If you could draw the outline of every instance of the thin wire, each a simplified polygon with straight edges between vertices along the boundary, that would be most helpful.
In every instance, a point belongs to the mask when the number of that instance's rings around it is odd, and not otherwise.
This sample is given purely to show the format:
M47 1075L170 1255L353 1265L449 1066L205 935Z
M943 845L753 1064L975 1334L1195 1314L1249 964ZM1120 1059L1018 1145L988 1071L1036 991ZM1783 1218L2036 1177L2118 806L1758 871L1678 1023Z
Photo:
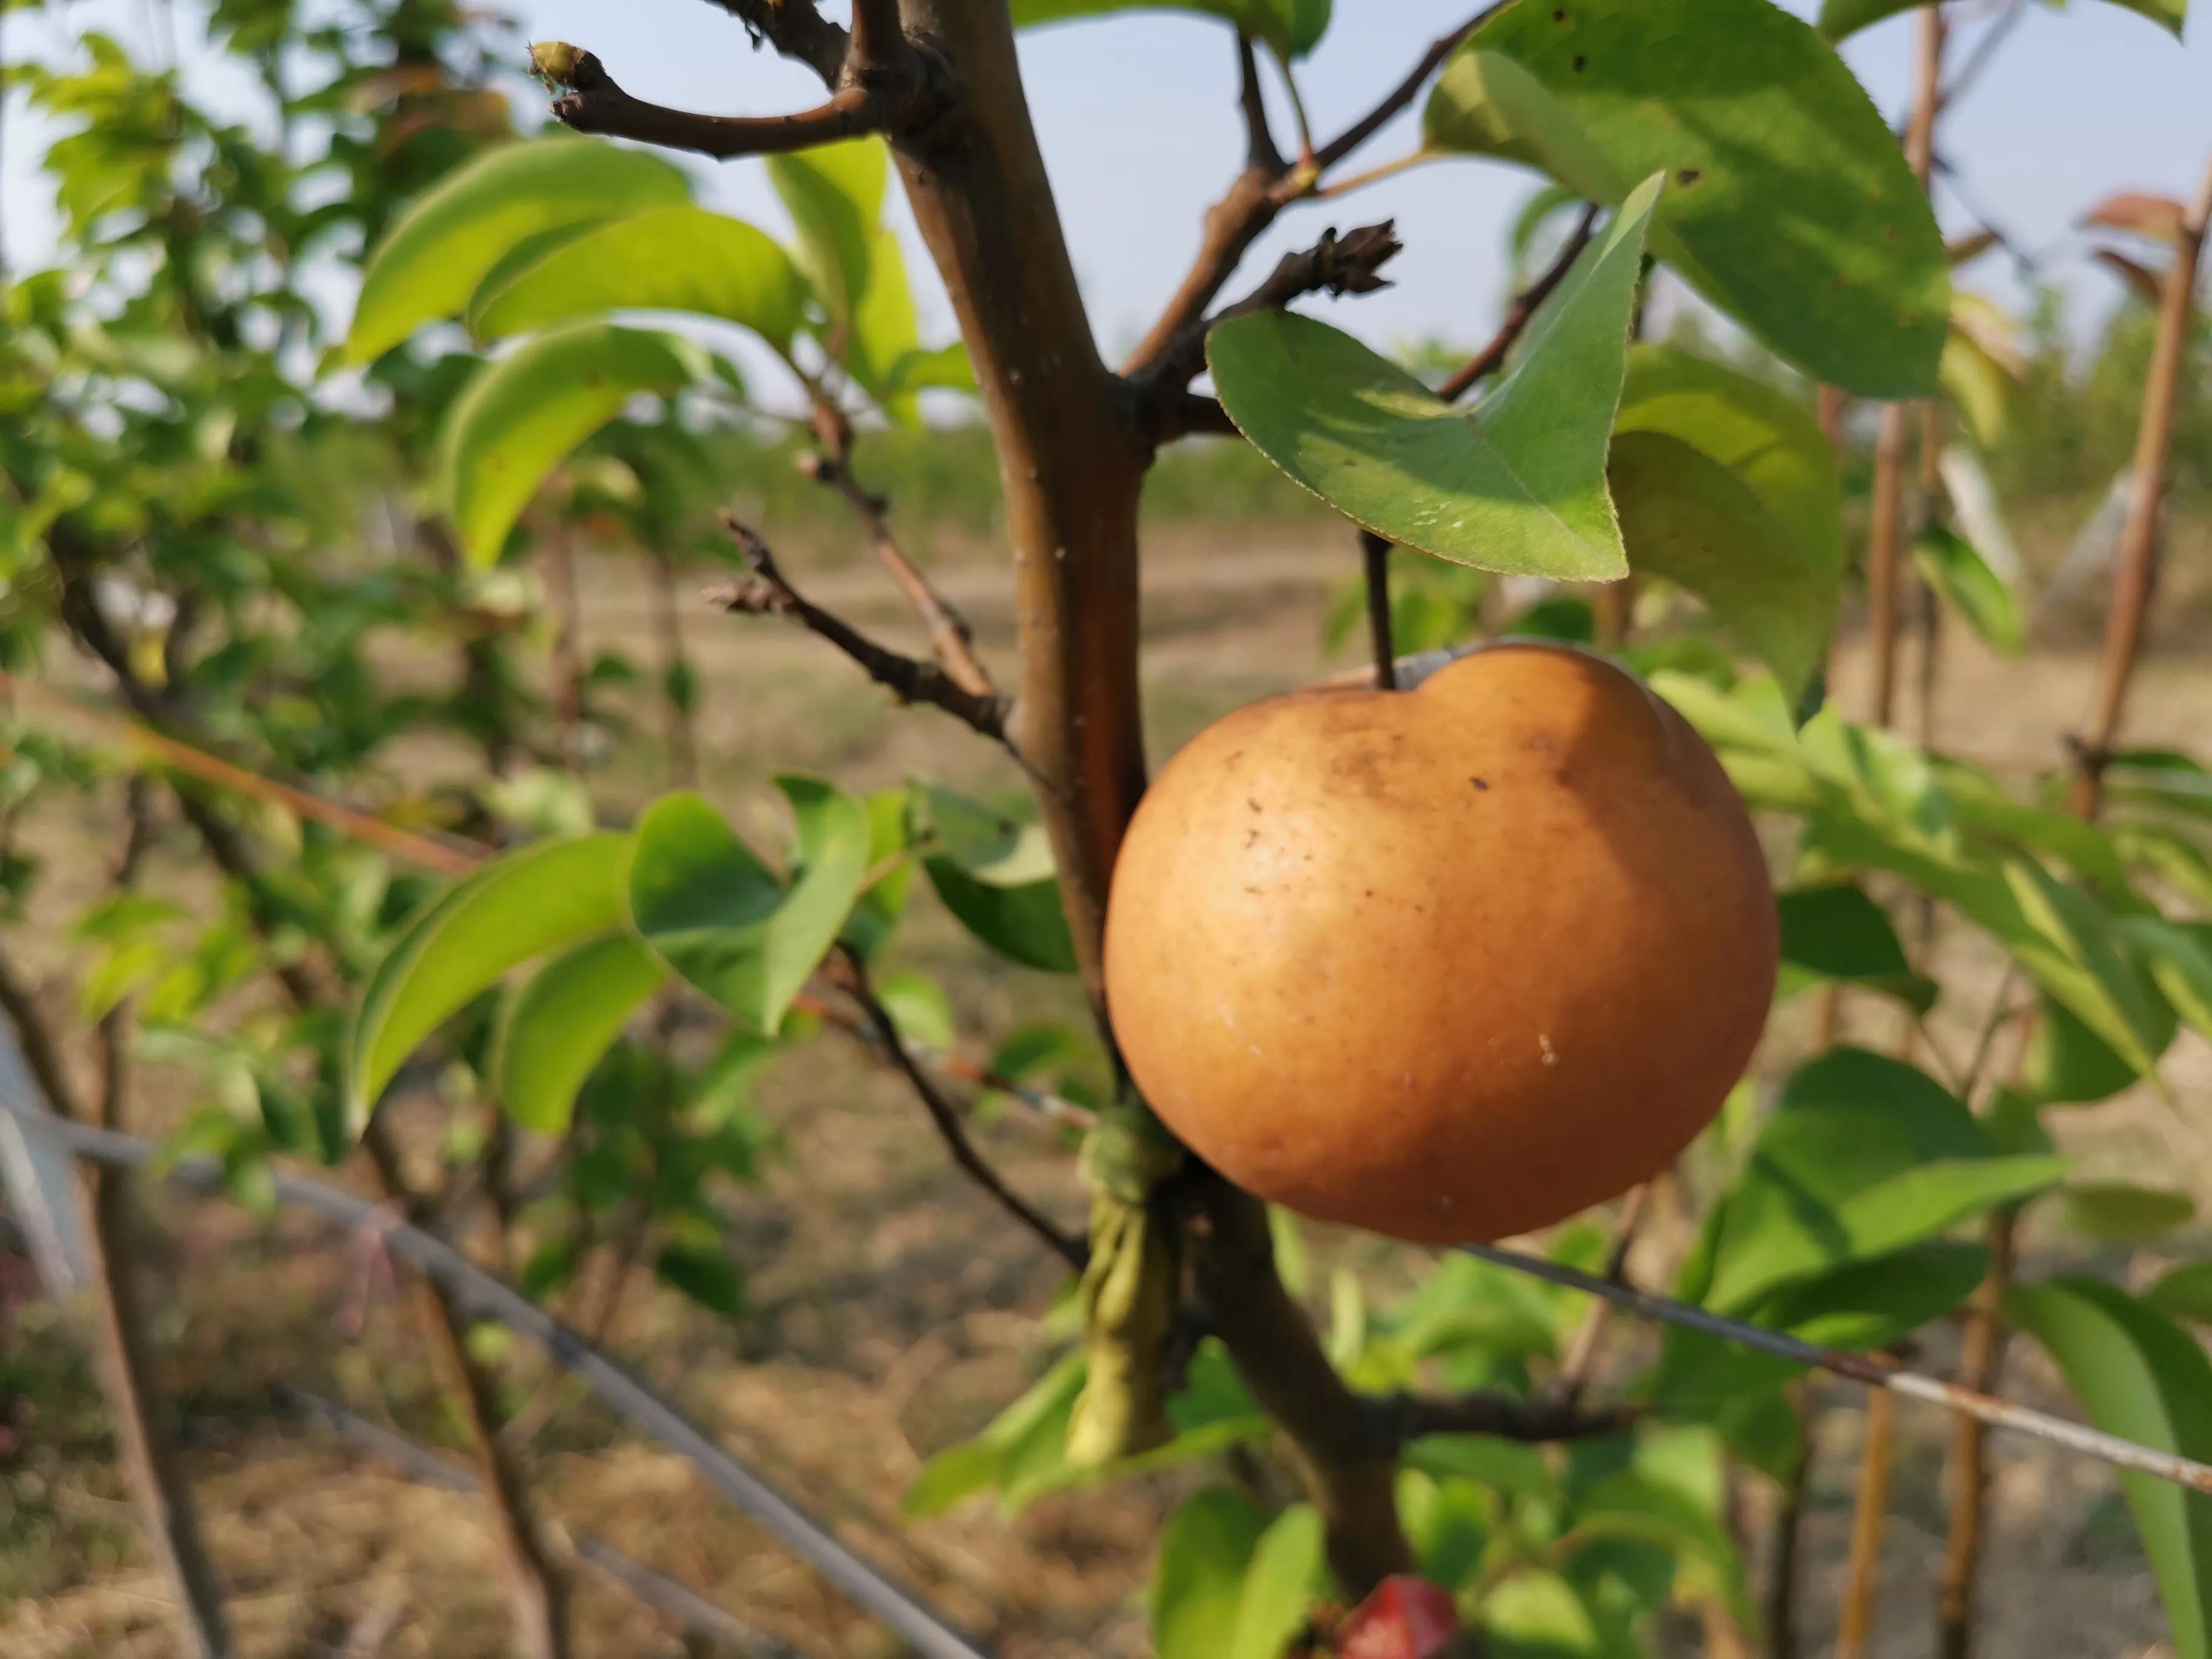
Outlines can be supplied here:
M2119 1467L2212 1495L2212 1465L2130 1442L2092 1428L1863 1356L1824 1348L1774 1330L1747 1325L1692 1305L1636 1290L1537 1256L1487 1244L1458 1246L1463 1252L1504 1267L1602 1298L1645 1317L1709 1334L1902 1395L1934 1403L1990 1425L2034 1436Z
M556 1363L582 1379L609 1407L690 1462L712 1487L927 1659L991 1659L988 1654L902 1587L855 1554L819 1521L715 1443L668 1401L565 1325L430 1233L402 1221L388 1208L326 1184L279 1172L275 1178L276 1197L283 1203L316 1213L351 1231L371 1232L393 1254L453 1291L473 1310L537 1341ZM4 1093L0 1106L27 1128L85 1160L124 1168L142 1167L158 1158L161 1148L145 1139L64 1120ZM164 1172L172 1181L203 1193L222 1189L220 1164L204 1158L182 1160Z

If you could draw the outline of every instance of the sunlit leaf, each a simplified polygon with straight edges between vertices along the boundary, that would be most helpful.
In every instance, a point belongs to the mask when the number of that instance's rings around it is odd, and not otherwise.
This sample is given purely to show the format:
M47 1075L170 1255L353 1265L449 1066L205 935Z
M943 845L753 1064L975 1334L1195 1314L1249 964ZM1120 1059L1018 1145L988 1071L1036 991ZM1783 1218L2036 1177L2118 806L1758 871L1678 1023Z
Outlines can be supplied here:
M1020 823L941 787L918 784L913 797L915 812L933 848L923 860L924 868L940 900L973 935L994 950L1024 965L1054 973L1073 973L1077 962L1061 901L1049 846L1040 826Z
M531 339L510 355L481 368L447 413L441 440L447 506L469 562L481 568L496 562L510 530L553 469L639 393L673 393L695 378L696 355L670 337L592 320L568 325Z
M2063 1161L2048 1156L1998 1157L1986 1133L1961 1102L1916 1067L1865 1050L1844 1048L1815 1057L1791 1075L1741 1176L1711 1211L1698 1245L1684 1267L1680 1294L1725 1312L1743 1311L1790 1283L1846 1261L1884 1255L1936 1237L1970 1215L2048 1187L2063 1173Z
M1208 357L1225 409L1252 443L1291 478L1346 515L1395 543L1486 570L1566 579L1610 580L1626 574L1620 531L1605 488L1604 459L1626 366L1626 330L1640 269L1644 234L1661 186L1654 179L1636 190L1535 317L1516 368L1471 416L1445 404L1411 375L1328 325L1286 313L1262 312L1224 323L1209 336Z
M1154 1651L1158 1659L1222 1659L1231 1651L1239 1630L1245 1572L1267 1523L1264 1512L1249 1497L1223 1487L1206 1487L1181 1504L1162 1530L1150 1595Z
M665 310L714 317L746 326L780 349L787 349L800 319L805 286L787 253L770 238L746 222L686 204L645 212L592 227L485 286L472 301L471 323L481 336L492 339L615 310Z
M2007 656L2018 656L2023 647L2023 622L2017 597L1966 539L1941 525L1929 525L1914 547L1914 558L1923 577L1949 610L1989 644Z
M362 994L347 1042L346 1098L350 1125L356 1133L388 1082L414 1048L443 1021L521 963L620 925L623 913L623 874L629 838L613 834L535 843L500 858L453 886L417 915L381 961Z
M1838 574L1816 567L1792 531L1736 475L1680 439L1654 432L1629 432L1615 438L1606 471L1630 568L1672 581L1700 598L1717 620L1732 628L1766 662L1793 700L1800 695L1824 663L1837 603Z
M1824 0L1819 23L1822 32L1832 40L1838 41L1873 24L1917 8L1919 0ZM2179 38L2186 15L2187 0L2111 0L2114 3L2150 19Z
M449 174L395 223L369 258L344 351L349 362L367 362L402 341L424 323L459 316L483 277L514 246L536 234L689 202L690 185L681 168L652 153L560 133L499 147Z
M2071 1389L2098 1428L2144 1445L2202 1461L2212 1460L2212 1365L2196 1340L2163 1316L2113 1286L2086 1280L2062 1279L2014 1286L2004 1299L2007 1316L2033 1334L2058 1364ZM2123 1471L2118 1477L2151 1563L2179 1659L2206 1659L2212 1655L2212 1498L2148 1474Z
M630 916L647 944L680 975L754 1030L772 1033L843 927L865 872L870 836L866 811L859 801L820 780L787 774L776 780L794 813L797 831L795 866L787 888L734 834L719 811L696 794L662 796L638 819L629 881Z
M1535 166L1589 198L1616 203L1636 181L1663 170L1673 183L1652 229L1652 252L1760 338L1816 377L1865 397L1894 397L1932 391L1948 316L1948 275L1941 233L1887 123L1826 41L1808 26L1765 0L1578 0L1573 5L1525 4L1505 7L1474 33L1447 66L1430 99L1425 125L1431 147L1499 155Z
M2187 1263L2167 1272L2144 1293L2143 1300L2156 1310L2175 1318L2212 1326L2212 1261Z
M1315 1604L1326 1595L1328 1583L1323 1557L1323 1529L1320 1516L1310 1504L1292 1504L1278 1516L1257 1540L1243 1585L1234 1639L1226 1650L1225 1659L1281 1659L1292 1638L1308 1624Z
M558 1134L566 1129L583 1080L610 1048L630 1016L666 977L662 963L628 933L614 933L586 942L553 959L508 997L501 1011L494 1043L490 1077L499 1102L517 1122L540 1133Z

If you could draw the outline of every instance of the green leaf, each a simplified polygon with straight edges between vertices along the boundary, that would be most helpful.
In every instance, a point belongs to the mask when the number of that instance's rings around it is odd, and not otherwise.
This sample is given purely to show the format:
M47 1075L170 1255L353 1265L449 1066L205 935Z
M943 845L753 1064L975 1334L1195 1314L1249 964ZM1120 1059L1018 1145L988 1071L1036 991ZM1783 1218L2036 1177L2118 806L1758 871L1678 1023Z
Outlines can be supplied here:
M1744 1577L1741 1557L1722 1523L1692 1498L1637 1470L1626 1470L1599 1481L1577 1506L1571 1530L1573 1536L1590 1540L1624 1538L1660 1544L1686 1564L1694 1564L1717 1591L1719 1599L1741 1626L1751 1628L1757 1623Z
M1935 1239L1887 1255L1846 1261L1832 1268L1784 1285L1738 1315L1749 1322L1841 1352L1865 1352L1887 1346L1950 1311L1970 1296L1986 1274L1990 1254L1978 1245ZM1662 1340L1660 1362L1648 1386L1650 1407L1656 1412L1703 1416L1726 1401L1779 1384L1805 1370L1785 1358L1679 1328L1669 1328Z
M1656 433L1621 433L1613 441L1606 471L1630 568L1673 581L1701 599L1716 619L1732 629L1766 662L1794 702L1824 664L1838 592L1837 575L1814 568L1788 526L1729 471L1680 439Z
M830 355L896 418L911 416L919 341L916 316L898 240L880 218L888 176L888 150L881 140L870 136L766 159L771 180L794 222L799 239L799 260L824 312L823 345Z
M2212 1366L2195 1340L2164 1316L2114 1287L2092 1281L2062 1279L2013 1287L2004 1301L2007 1316L2041 1342L2064 1373L2070 1389L2098 1427L2142 1444L2203 1461L2212 1459ZM2149 1557L2179 1659L2212 1659L2212 1498L2146 1474L2124 1471L2118 1478Z
M2212 1261L2188 1263L2168 1271L2144 1293L2143 1301L2169 1316L2203 1324L2212 1324Z
M1917 1067L1863 1050L1842 1047L1814 1058L1792 1074L1742 1173L1711 1212L1680 1289L1685 1297L1731 1315L1748 1309L1789 1283L1845 1261L1886 1255L1938 1236L1966 1217L2051 1185L2065 1170L2057 1157L1996 1157L1984 1132L1963 1103Z
M1063 1358L975 1438L957 1444L931 1458L902 1500L902 1513L916 1518L944 1512L968 1497L994 1488L1006 1474L1010 1458L1021 1447L1033 1441L1063 1446L1066 1419L1085 1378L1085 1365L1079 1352Z
M1049 973L1073 973L1077 965L1048 843L1040 826L1023 823L951 792L932 785L915 785L913 810L940 850L924 858L924 869L939 899L972 935L1012 961Z
M951 1049L956 1038L952 1012L944 989L926 974L910 972L884 975L875 981L874 991L904 1040L942 1051Z
M1842 492L1833 450L1813 411L1794 396L1708 358L1661 344L1638 344L1631 353L1615 432L1655 432L1681 440L1731 471L1786 526L1797 547L1799 561L1826 580L1832 593L1846 564L1841 523Z
M1224 1487L1209 1487L1199 1491L1178 1507L1162 1531L1150 1596L1154 1650L1158 1659L1223 1659L1237 1640L1241 1618L1244 1575L1267 1522L1262 1511L1250 1498Z
M1916 8L1918 0L1824 0L1820 18L1820 30L1832 41L1840 41L1867 27ZM2179 40L2182 34L2189 0L2112 0L2116 3L2160 25Z
M1848 883L1820 885L1778 893L1777 901L1781 921L1782 993L1788 995L1814 982L1845 982L1894 995L1920 1012L1926 1013L1937 1000L1938 988L1933 981L1912 972L1902 945L1886 912L1861 889Z
M1471 1587L1490 1534L1491 1507L1484 1489L1474 1481L1450 1478L1437 1480L1416 1469L1401 1468L1397 1477L1396 1493L1399 1510L1421 1576L1455 1592Z
M1765 0L1577 0L1574 3L1508 6L1477 31L1447 65L1430 98L1425 125L1431 148L1499 155L1535 166L1593 200L1619 202L1633 182L1663 170L1674 182L1652 229L1652 249L1712 301L1814 376L1870 398L1933 392L1949 316L1948 264L1936 222L1887 124L1833 51L1811 27Z
M497 859L456 884L418 913L373 972L356 1010L346 1044L346 1098L349 1125L356 1133L386 1085L412 1050L444 1020L524 961L620 926L623 912L622 878L629 840L617 834L538 842Z
M2148 971L2152 981L2181 1020L2203 1035L2212 1037L2212 923L2182 924L2152 916L2123 916L2114 923L2124 947Z
M1012 0L1012 17L1018 28L1135 9L1179 9L1217 16L1273 49L1279 56L1291 59L1308 55L1318 43L1331 20L1331 0Z
M1940 524L1925 528L1913 552L1923 575L1947 606L1988 644L2007 656L2018 656L2023 647L2023 624L2017 597L1966 539Z
M1209 335L1208 357L1224 406L1249 440L1292 479L1348 517L1396 543L1485 570L1577 580L1610 580L1626 574L1620 531L1605 490L1604 459L1626 368L1626 330L1638 285L1644 235L1661 185L1653 179L1634 191L1535 316L1516 366L1471 416L1445 404L1411 375L1328 325L1288 313L1262 312L1224 322Z
M647 944L676 971L753 1029L774 1034L804 983L836 940L858 895L871 841L867 812L860 802L823 781L787 774L775 780L794 812L797 833L795 868L787 889L737 836L718 811L696 793L662 796L637 822L629 892L631 917Z
M2021 1066L2020 1085L2025 1097L2039 1103L2077 1104L2103 1101L2141 1082L2141 1071L2088 1027L2067 1006L2045 994L2041 999ZM2163 1035L2168 1042L2179 1028L2169 1010ZM2166 1042L2154 1044L2162 1053Z
M744 1276L736 1266L716 1249L669 1246L659 1250L653 1263L658 1280L708 1310L731 1320L743 1316L745 1304Z
M1500 1581L1482 1599L1480 1626L1485 1638L1483 1651L1497 1659L1600 1659L1605 1651L1601 1637L1580 1595L1565 1578L1547 1570L1523 1569Z
M2094 1243L2139 1244L2154 1239L2192 1220L2196 1205L2186 1193L2122 1182L2070 1182L2059 1194L2067 1225L2076 1234Z
M1297 1504L1282 1511L1258 1540L1243 1586L1234 1640L1227 1650L1226 1659L1279 1659L1293 1638L1308 1624L1314 1605L1327 1594L1328 1581L1325 1565L1323 1528L1319 1513L1309 1504Z
M615 417L631 398L641 393L673 393L694 379L695 355L672 337L586 320L535 337L510 355L483 368L453 404L441 434L446 501L468 561L480 568L495 562L515 522L548 476L580 442Z
M662 963L628 933L614 933L588 941L553 959L506 999L496 1028L489 1066L494 1091L501 1103L519 1124L541 1133L559 1134L568 1127L580 1087L636 1010L665 979Z
M564 134L502 145L450 173L395 223L369 258L344 350L346 362L365 363L401 342L424 323L459 316L482 280L512 248L532 236L690 201L690 185L682 169L647 152Z
M482 337L496 338L615 310L666 310L715 317L747 326L781 351L787 349L801 318L805 284L790 258L777 243L750 224L684 203L601 224L561 242L517 270L497 274L477 295L471 305L471 324Z

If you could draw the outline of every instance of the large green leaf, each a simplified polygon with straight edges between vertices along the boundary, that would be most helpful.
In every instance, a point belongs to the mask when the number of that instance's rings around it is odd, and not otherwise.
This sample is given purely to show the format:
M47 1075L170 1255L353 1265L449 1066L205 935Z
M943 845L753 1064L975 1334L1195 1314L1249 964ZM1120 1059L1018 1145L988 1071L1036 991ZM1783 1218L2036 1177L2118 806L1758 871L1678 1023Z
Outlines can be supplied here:
M1239 1630L1245 1572L1267 1523L1264 1511L1243 1493L1219 1487L1206 1487L1183 1501L1162 1531L1150 1596L1154 1651L1158 1659L1222 1659L1231 1651Z
M356 1132L398 1066L430 1031L517 965L553 950L620 926L623 913L623 872L629 842L624 836L604 834L535 843L498 859L451 888L417 915L376 968L362 995L347 1041L346 1098L349 1123Z
M1324 1561L1324 1537L1321 1516L1310 1505L1299 1504L1283 1510L1257 1540L1242 1589L1234 1638L1224 1659L1280 1659L1294 1637L1309 1625L1314 1606L1328 1593L1328 1581Z
M1912 972L1900 941L1886 912L1858 886L1842 882L1802 888L1777 894L1782 941L1781 991L1786 995L1814 981L1850 983L1896 996L1923 1013L1933 1006L1938 994L1935 981Z
M1072 936L1066 923L1051 851L1042 827L1016 820L946 789L918 784L912 797L917 831L932 849L923 859L924 868L940 900L975 937L1012 960L1047 972L1073 973L1077 964Z
M2051 1185L2063 1173L2063 1161L2049 1156L1996 1157L1986 1133L1961 1102L1916 1067L1865 1050L1844 1048L1817 1056L1792 1074L1743 1171L1714 1208L1683 1274L1684 1296L1731 1314L1751 1308L1786 1285L1844 1262L1890 1254L1938 1236L1963 1218Z
M2195 1340L2166 1317L2113 1286L2087 1280L2062 1279L2015 1286L2006 1295L2006 1315L2035 1337L2059 1364L2072 1391L2100 1429L2143 1444L2201 1461L2212 1460L2212 1364ZM2147 1474L2124 1471L2118 1477L2150 1559L2179 1659L2212 1659L2212 1498Z
M690 185L681 168L650 153L563 134L520 142L491 150L448 175L395 223L369 258L344 350L349 362L366 362L401 342L424 323L459 316L482 280L518 243L546 232L689 202Z
M1293 58L1307 55L1318 43L1331 21L1331 0L1012 0L1012 15L1017 27L1024 27L1127 10L1146 9L1182 9L1217 16L1267 45L1282 57Z
M2212 923L2177 923L2155 915L2120 916L2114 924L2122 947L2146 970L2156 988L2180 1019L2204 1036L2212 1037Z
M2179 1266L2164 1274L2144 1294L2144 1301L2164 1314L2202 1324L2212 1324L2212 1261L2197 1261Z
M2023 623L2017 597L1966 538L1940 525L1932 525L1923 531L1913 553L1924 578L1949 609L1986 642L2007 656L2018 656L2023 647Z
M1941 233L1887 125L1830 46L1808 26L1765 0L1577 0L1508 6L1477 31L1446 67L1426 107L1426 141L1434 149L1497 155L1536 166L1591 199L1619 202L1634 182L1662 170L1674 181L1652 230L1652 250L1765 342L1818 377L1868 398L1932 392L1948 329L1949 277Z
M1674 582L1698 597L1717 620L1735 629L1769 665L1795 702L1825 661L1839 586L1836 573L1816 568L1790 528L1735 474L1681 440L1656 432L1629 432L1615 437L1606 471L1630 568Z
M880 221L888 175L888 152L882 141L871 136L767 159L770 177L798 231L799 261L824 312L823 346L860 386L896 416L904 419L912 415L919 327L897 237Z
M867 811L861 803L821 780L787 775L776 780L795 814L795 868L787 887L738 839L716 809L696 794L680 793L661 797L638 819L629 880L630 915L641 935L672 969L753 1029L773 1033L809 976L834 944L857 898L871 842Z
M496 1098L515 1121L541 1133L559 1134L568 1127L578 1091L634 1012L665 979L665 969L659 959L625 931L588 940L550 961L507 999L495 1032L490 1073Z
M617 310L667 310L712 316L747 326L781 350L787 349L801 318L805 286L791 258L776 242L750 224L685 203L597 225L551 247L532 261L490 278L471 302L471 322L479 335L492 339Z
M1295 481L1355 521L1396 543L1482 569L1563 579L1611 580L1626 574L1620 529L1606 493L1604 461L1626 367L1626 331L1638 280L1644 240L1662 182L1652 178L1633 192L1535 317L1516 367L1471 416L1450 407L1411 375L1329 325L1284 312L1260 312L1217 326L1208 339L1209 362L1225 410L1250 441Z
M2099 1243L2135 1244L2155 1239L2192 1220L2196 1204L2187 1194L2170 1188L2150 1187L2128 1182L2080 1182L2069 1184L2058 1194L2067 1225L2081 1237Z
M1840 41L1860 30L1901 13L1915 9L1919 0L1824 0L1820 16L1820 29L1832 41ZM2112 0L2115 3L2147 18L2181 38L2189 0Z
M616 416L630 398L641 393L673 393L694 379L696 354L670 337L586 319L532 337L510 355L483 368L455 401L443 427L442 448L447 505L468 561L481 568L496 562L511 529L549 474L586 439Z

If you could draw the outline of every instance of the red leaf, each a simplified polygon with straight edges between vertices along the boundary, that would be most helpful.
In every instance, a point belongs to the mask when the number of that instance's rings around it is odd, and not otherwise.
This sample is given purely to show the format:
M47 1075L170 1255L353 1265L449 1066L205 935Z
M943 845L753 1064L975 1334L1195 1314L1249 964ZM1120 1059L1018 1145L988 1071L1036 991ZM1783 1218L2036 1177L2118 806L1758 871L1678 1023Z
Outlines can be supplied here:
M2160 240L2172 241L2179 234L2185 214L2182 203L2172 198L2141 192L2117 192L2099 202L2082 219L2083 225L2106 227Z
M1432 1659L1448 1646L1460 1632L1452 1595L1441 1586L1415 1576L1403 1575L1386 1579L1346 1620L1337 1634L1340 1659Z

